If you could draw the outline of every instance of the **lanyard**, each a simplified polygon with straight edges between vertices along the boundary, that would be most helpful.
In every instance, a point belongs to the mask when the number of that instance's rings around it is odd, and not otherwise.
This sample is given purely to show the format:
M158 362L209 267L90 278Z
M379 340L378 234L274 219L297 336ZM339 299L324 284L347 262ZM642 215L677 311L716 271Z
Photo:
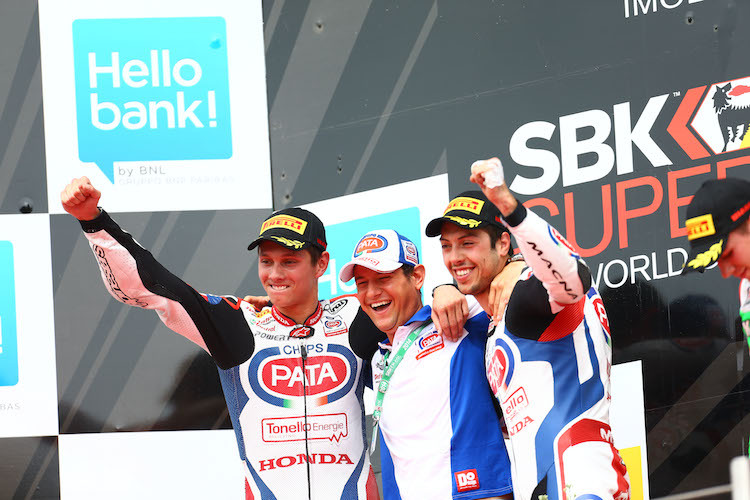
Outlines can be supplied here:
M431 320L409 334L389 363L389 352L384 355L384 361L386 365L376 392L375 406L372 417L374 423L371 442L370 453L374 451L379 423L382 411L382 406L385 394L389 386L389 382L395 371L403 359L407 351L416 340L424 329L431 324Z

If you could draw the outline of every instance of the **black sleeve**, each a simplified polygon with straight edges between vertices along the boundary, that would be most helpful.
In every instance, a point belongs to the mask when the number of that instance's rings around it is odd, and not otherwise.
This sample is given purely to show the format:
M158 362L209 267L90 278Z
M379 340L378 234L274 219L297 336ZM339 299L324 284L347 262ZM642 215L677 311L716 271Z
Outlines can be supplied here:
M172 330L200 344L196 336L196 330L212 357L220 368L226 369L240 364L251 357L254 347L253 335L236 298L202 295L169 271L156 260L151 253L139 245L130 234L122 230L103 210L98 217L91 221L81 221L81 225L91 245L100 268L104 282L111 294L118 300L127 304L157 311L162 321ZM128 271L134 268L136 272Z
M387 335L377 328L369 317L360 307L349 329L349 341L353 351L356 355L364 360L369 364L378 348L378 343L387 339Z
M541 281L532 275L529 279L518 281L510 297L505 317L507 329L516 336L532 340L537 340L551 323L555 316L551 310L547 292Z

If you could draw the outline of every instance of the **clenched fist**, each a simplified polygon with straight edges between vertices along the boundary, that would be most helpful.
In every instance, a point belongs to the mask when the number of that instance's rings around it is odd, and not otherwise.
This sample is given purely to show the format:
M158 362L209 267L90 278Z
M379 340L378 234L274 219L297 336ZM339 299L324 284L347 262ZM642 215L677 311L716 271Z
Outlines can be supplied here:
M65 187L61 193L61 200L64 210L79 220L84 221L91 220L97 217L100 213L98 203L102 193L93 186L86 176L73 180Z

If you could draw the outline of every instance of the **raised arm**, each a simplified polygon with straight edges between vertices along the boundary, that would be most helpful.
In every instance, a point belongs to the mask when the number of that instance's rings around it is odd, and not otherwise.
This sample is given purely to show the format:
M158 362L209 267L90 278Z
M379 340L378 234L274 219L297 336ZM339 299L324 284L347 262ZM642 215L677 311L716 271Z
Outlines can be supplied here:
M542 283L548 294L552 312L556 313L567 304L575 303L584 298L591 285L590 271L577 254L574 249L557 231L541 218L521 205L509 190L505 182L501 164L497 158L475 162L470 180L478 185L490 201L496 205L503 215L504 222L514 236L527 264Z
M105 285L112 296L119 301L129 305L155 310L165 325L209 352L220 367L227 368L239 364L251 356L254 345L253 336L242 311L240 301L232 297L218 297L199 293L165 268L128 233L122 230L108 214L97 207L101 194L85 176L72 181L61 193L61 200L65 210L78 219L95 256Z

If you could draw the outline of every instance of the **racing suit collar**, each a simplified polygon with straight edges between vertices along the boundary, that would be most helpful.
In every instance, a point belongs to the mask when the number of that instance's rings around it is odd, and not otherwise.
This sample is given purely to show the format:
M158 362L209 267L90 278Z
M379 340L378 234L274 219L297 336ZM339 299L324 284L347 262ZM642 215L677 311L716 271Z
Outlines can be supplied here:
M289 327L298 325L297 323L280 312L274 304L271 310L274 319L283 325ZM317 306L314 312L304 321L303 326L311 326L318 322L322 316L323 310L321 306L320 301L318 301Z

